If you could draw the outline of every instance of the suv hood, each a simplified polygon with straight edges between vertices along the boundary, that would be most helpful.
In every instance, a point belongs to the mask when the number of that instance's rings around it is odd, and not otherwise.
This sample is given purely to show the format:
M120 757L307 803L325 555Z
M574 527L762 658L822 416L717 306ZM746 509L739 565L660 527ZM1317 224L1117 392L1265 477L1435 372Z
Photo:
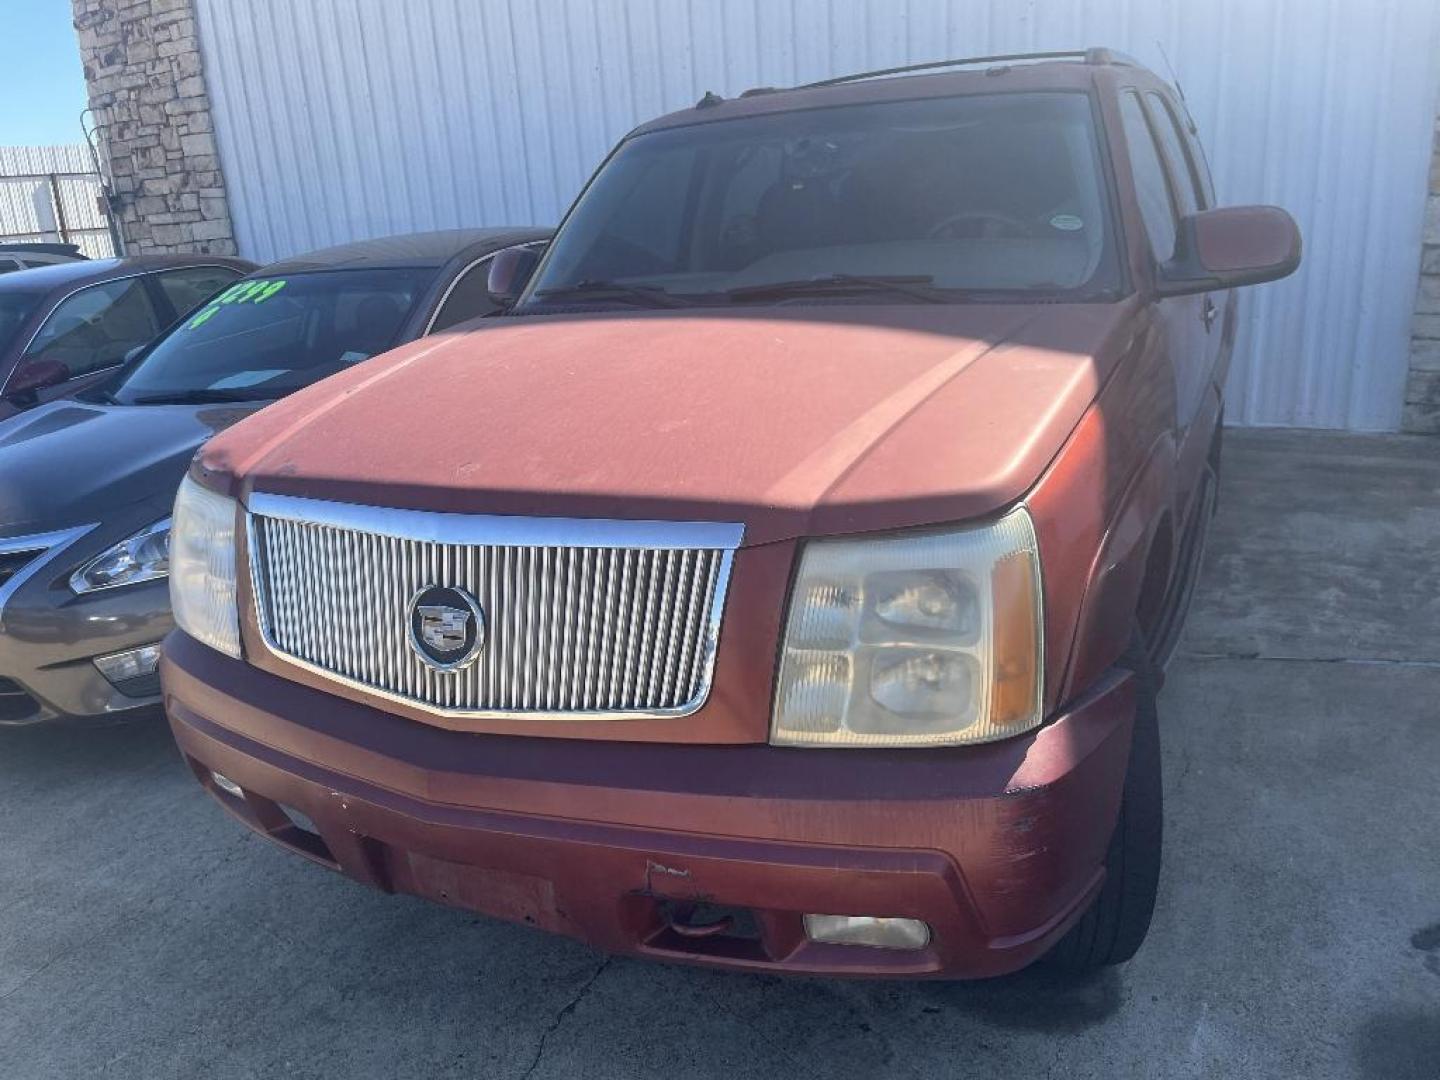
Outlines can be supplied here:
M363 504L466 513L742 522L747 546L787 538L955 521L992 512L1019 498L1040 474L1089 405L1124 343L1117 341L1131 304L1057 305L815 305L727 311L616 313L499 319L472 333L421 340L285 399L207 445L203 463L218 476L238 478L237 495L254 490Z
M247 406L108 406L60 400L0 422L0 535L21 535L95 523L116 509L151 500L162 515L198 446L208 438L255 409Z

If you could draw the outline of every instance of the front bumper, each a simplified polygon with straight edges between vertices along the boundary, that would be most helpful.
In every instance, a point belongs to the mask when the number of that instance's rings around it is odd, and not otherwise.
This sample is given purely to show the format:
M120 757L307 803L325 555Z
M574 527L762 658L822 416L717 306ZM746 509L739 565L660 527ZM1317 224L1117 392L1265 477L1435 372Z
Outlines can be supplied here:
M0 608L0 725L23 725L60 717L103 718L159 704L157 679L138 680L116 688L95 667L94 658L156 643L173 628L167 582L163 579L75 596L69 589L64 566L45 569L23 584Z
M1129 673L1115 671L1074 707L1038 732L1002 743L952 750L868 752L532 739L456 732L423 725L259 671L175 633L167 640L162 669L166 706L179 747L198 778L231 813L276 842L378 889L411 894L566 934L608 951L760 971L837 975L984 977L1015 971L1041 956L1082 913L1103 881L1103 861L1127 762L1134 695ZM929 946L910 952L810 943L803 934L803 913L901 916L924 920L933 929ZM685 913L694 905L740 917L730 930L699 937ZM216 771L244 789L239 798L217 785Z

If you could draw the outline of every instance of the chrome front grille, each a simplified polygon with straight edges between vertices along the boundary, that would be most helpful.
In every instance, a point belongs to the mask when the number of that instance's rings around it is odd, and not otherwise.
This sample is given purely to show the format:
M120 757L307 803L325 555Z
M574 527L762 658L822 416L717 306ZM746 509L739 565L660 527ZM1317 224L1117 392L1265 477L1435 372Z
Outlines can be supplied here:
M482 717L544 716L553 718L682 715L700 708L708 692L731 560L742 530L736 525L485 517L379 509L259 494L251 497L249 508L250 564L259 624L267 647L284 658L350 685L447 715ZM485 641L474 661L457 671L438 670L411 644L410 605L419 594L436 586L467 591L484 611Z
M50 533L11 537L0 537L0 633L4 633L4 610L6 602L28 580L75 542L93 529L92 524Z
M0 586L4 585L14 577L31 561L43 553L43 549L25 549L10 551L0 550Z

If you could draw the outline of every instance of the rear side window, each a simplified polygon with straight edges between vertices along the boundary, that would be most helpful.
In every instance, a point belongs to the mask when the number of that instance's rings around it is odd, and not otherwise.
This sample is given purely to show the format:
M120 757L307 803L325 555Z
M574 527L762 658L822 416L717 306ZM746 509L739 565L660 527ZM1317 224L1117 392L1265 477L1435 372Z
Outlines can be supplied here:
M14 339L26 322L35 312L45 294L6 289L0 292L0 353L15 345Z
M1159 152L1146 121L1139 97L1133 92L1126 92L1119 100L1140 212L1145 225L1154 257L1161 262L1169 260L1174 251L1176 236L1176 211Z
M238 271L223 267L195 267L162 272L156 275L156 280L167 300L173 308L176 316L182 316L198 306L238 279L240 275Z
M64 363L74 377L121 364L130 350L151 340L160 330L158 318L141 277L134 277L98 284L81 290L59 304L43 325L26 351L26 357L39 357Z

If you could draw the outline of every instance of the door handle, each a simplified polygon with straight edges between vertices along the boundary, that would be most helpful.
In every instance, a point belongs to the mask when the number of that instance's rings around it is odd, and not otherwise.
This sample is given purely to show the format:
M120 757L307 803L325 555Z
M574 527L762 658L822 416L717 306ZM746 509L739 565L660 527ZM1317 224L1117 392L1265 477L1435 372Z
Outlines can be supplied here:
M1201 318L1204 323L1207 332L1211 329L1218 313L1218 309L1211 298L1207 295L1204 299L1201 314Z

